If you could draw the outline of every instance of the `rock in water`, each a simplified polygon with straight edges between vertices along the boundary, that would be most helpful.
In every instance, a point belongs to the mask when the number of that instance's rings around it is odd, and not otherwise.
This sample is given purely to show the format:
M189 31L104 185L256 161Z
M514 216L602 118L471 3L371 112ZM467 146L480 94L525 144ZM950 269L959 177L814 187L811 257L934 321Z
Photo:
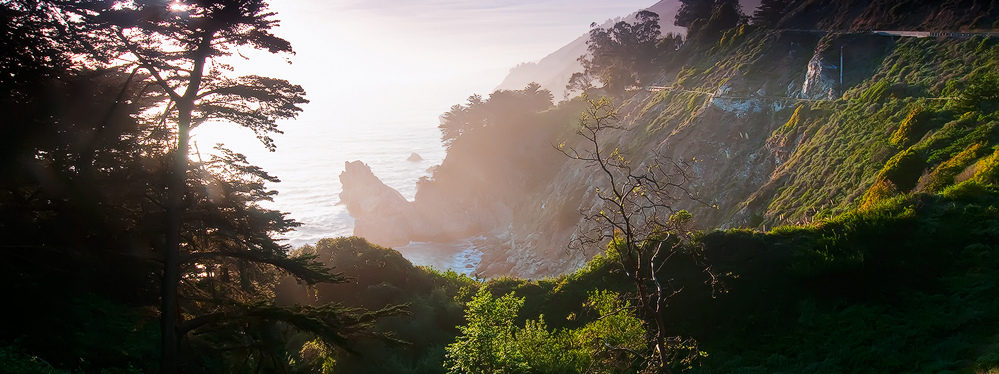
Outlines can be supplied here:
M340 203L346 205L348 211L355 220L354 236L363 237L376 244L387 246L397 246L407 244L410 240L410 227L405 217L411 215L412 206L398 191L386 185L376 177L368 166L359 161L349 162L345 162L345 170L339 177L344 190L340 193Z
M343 189L339 196L342 204L346 205L349 213L356 218L362 218L367 216L376 215L398 210L409 202L397 191L386 185L376 177L368 166L360 161L346 161L344 172L339 176Z
M483 228L494 228L499 220L510 221L512 210L499 202L483 203L457 203L452 188L431 183L425 183L420 186L414 201L410 202L397 191L386 185L376 177L368 166L359 161L345 162L345 170L339 176L343 189L339 196L341 204L345 205L349 213L355 220L353 235L364 238L372 243L388 247L401 246L413 241L447 242L483 233Z
M406 159L409 161L414 162L418 162L423 160L423 158L418 154L414 152Z

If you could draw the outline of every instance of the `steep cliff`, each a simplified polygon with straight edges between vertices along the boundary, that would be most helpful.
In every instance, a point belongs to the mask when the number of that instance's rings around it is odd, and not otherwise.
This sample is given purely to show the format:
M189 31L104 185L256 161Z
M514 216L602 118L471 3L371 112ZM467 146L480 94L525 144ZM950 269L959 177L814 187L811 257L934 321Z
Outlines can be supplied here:
M657 89L636 91L615 99L621 130L606 134L602 146L617 150L635 165L649 164L654 154L684 163L691 178L687 186L698 198L679 202L676 207L691 211L698 228L765 228L792 223L808 223L913 191L938 192L963 181L989 177L994 169L994 148L999 142L999 114L993 104L996 88L989 85L999 67L999 40L993 37L919 38L851 31L767 29L743 25L710 40L688 41L669 61L658 66ZM601 248L570 252L566 246L584 223L581 213L599 210L594 191L608 185L601 172L557 153L552 144L582 145L573 132L586 101L578 97L541 112L491 124L457 138L434 178L419 189L428 202L424 209L474 222L477 216L491 217L478 233L487 237L478 274L489 276L509 274L536 277L568 272ZM820 1L801 1L781 22L817 27L833 19L814 13L835 5ZM848 28L862 24L874 5L834 20ZM908 21L902 19L884 24L895 27Z

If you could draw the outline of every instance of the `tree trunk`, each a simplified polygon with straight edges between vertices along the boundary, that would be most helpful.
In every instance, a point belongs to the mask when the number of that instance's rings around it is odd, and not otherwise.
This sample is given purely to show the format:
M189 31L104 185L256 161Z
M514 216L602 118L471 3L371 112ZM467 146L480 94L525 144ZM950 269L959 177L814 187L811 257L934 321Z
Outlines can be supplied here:
M661 374L672 374L668 359L668 349L665 339L666 324L661 312L661 290L650 291L645 283L648 279L643 274L642 264L636 262L632 260L632 280L635 284L641 306L645 311L653 320L653 324L646 322L646 325L653 335L652 344L653 342L655 352L653 352L659 360L659 366L657 372ZM628 248L636 248L631 244L633 240L628 236ZM655 266L649 266L649 272L654 271ZM637 252L633 250L629 252Z
M669 366L667 348L664 334L666 330L665 321L660 313L658 311L654 314L654 318L657 328L655 339L657 353L660 361L660 373L667 374L672 374L671 368Z
M177 326L179 317L177 296L180 277L180 235L184 212L183 197L186 187L186 174L188 167L188 145L190 114L190 110L185 111L179 106L180 118L178 125L178 140L173 168L169 177L168 190L168 223L166 237L166 245L163 256L164 260L161 289L161 374L175 374L179 371L177 366L179 342L177 334Z
M182 322L178 302L178 291L180 280L180 244L183 215L185 208L183 198L186 188L187 173L189 166L189 138L195 102L202 82L203 72L210 48L214 33L207 33L201 40L198 49L192 56L193 66L185 93L176 103L177 113L177 144L173 168L168 184L168 221L164 259L164 267L161 288L161 374L176 374L178 369L180 337L178 333L178 327Z

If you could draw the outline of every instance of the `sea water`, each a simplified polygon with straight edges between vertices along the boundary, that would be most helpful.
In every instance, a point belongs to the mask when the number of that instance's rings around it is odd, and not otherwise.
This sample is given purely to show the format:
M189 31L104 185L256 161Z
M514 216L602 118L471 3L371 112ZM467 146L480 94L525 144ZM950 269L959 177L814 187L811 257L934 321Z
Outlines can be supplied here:
M260 166L269 173L280 178L281 182L268 184L267 188L279 191L273 202L264 202L262 206L288 213L289 217L301 223L300 227L279 237L294 248L316 243L320 239L353 235L353 220L338 197L343 188L338 177L344 170L344 162L359 160L371 167L372 172L387 185L397 190L411 202L415 196L418 179L431 176L427 169L439 164L445 158L445 150L441 144L439 130L432 124L405 121L389 122L366 121L351 123L325 124L321 121L301 120L280 124L285 133L273 136L277 145L277 152L268 152L253 136L251 131L231 125L209 124L196 130L193 138L201 152L208 153L215 143L222 142L227 147L246 155L251 163ZM482 257L470 238L448 243L415 242L395 249L416 265L431 266L439 270L450 269L470 275ZM422 161L407 161L414 152L421 157Z

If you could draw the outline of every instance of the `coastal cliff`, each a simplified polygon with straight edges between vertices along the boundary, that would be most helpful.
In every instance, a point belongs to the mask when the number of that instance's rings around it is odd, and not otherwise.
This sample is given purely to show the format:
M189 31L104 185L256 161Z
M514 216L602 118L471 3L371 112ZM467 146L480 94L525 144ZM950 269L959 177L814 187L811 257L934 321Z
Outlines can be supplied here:
M973 177L998 140L994 110L987 105L973 108L957 104L973 85L999 64L995 37L919 38L865 32L842 20L836 26L807 24L808 13L820 8L803 9L782 22L805 30L738 26L712 38L690 41L648 73L650 86L618 94L592 89L588 97L611 96L618 111L617 129L601 139L601 147L617 151L636 166L650 163L655 156L679 162L690 177L686 187L695 197L677 202L675 208L691 211L698 229L735 228L765 229L786 224L807 224L909 192L934 192ZM568 250L567 245L587 223L581 214L601 209L594 192L608 184L600 171L558 153L556 145L583 146L574 132L588 100L579 97L553 105L489 112L476 125L451 138L447 157L430 179L423 181L413 202L399 203L392 193L373 191L371 196L389 196L376 215L350 210L358 220L357 234L391 246L410 240L444 240L481 234L483 258L475 272L483 276L515 275L534 278L570 272L603 248ZM495 100L476 98L450 116L466 115L473 108ZM344 186L368 178L345 172ZM909 20L894 20L884 26L903 28ZM852 22L864 25L867 9ZM523 91L497 91L496 98ZM841 28L818 32L819 27Z
M405 245L412 241L423 241L446 242L469 237L496 229L500 224L511 220L509 209L501 201L479 207L479 201L453 200L448 191L439 189L434 185L422 185L414 202L407 201L399 192L384 184L374 175L369 167L360 161L345 162L345 170L339 177L344 188L339 197L354 220L354 235L365 238L372 243L388 247Z

